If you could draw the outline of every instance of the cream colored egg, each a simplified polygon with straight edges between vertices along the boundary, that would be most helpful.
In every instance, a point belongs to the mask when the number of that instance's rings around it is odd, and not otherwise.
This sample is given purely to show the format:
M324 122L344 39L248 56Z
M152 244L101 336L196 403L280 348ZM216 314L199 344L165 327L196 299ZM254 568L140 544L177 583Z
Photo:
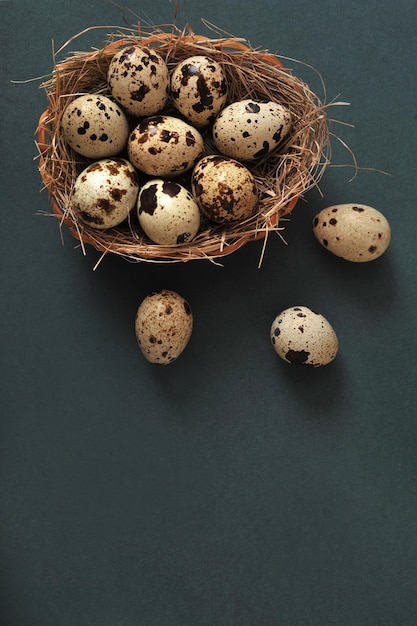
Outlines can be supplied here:
M155 116L142 120L130 134L128 142L128 151L129 159L135 167L149 175L157 177L172 177L177 176L191 169L195 163L202 155L204 148L204 141L199 131L181 119L171 116Z
M284 310L274 320L271 327L270 336L273 347L279 356L288 363L305 366L317 367L329 364L336 357L338 350L338 340L334 329L325 317L305 306L296 306Z
M219 152L238 160L254 160L268 154L278 146L288 134L291 128L292 120L291 113L287 107L274 102L258 102L249 99L241 101L236 101L224 108L217 117L213 126L213 140Z
M384 215L374 208L363 204L348 203L331 206L320 211L313 220L313 231L318 241L328 250L337 256L352 262L369 262L381 256L389 246L391 235L390 225Z
M129 133L128 121L121 107L108 97L101 95L82 95L70 102L65 109L62 116L61 125L64 138L74 151L88 158L97 159L115 156L125 149Z
M137 203L137 212L140 225L145 233L154 243L166 245L177 245L192 241L199 229L201 216L198 205L190 192L184 187L176 182L162 179L152 179L143 185L139 193Z
M127 160L118 158L100 160L91 164L80 173L75 182L71 202L72 209L84 223L98 229L105 229L115 227L124 221L135 206L139 189L138 177L134 168Z
M108 68L108 82L113 96L127 112L135 116L149 116L160 112L165 106L168 99L170 81L168 68L163 58L154 50L136 45L123 47L113 57Z
M226 78L222 66L215 60L204 55L196 55L188 58L179 63L174 69L171 78L171 95L173 104L190 123L198 127L203 127L210 124L225 105L227 98L227 87Z
M217 155L209 155L200 160L196 165L193 171L191 180L193 194L202 212L210 219L218 223L224 223L242 221L250 217L253 213L258 201L258 193L255 179L251 172L241 163L231 158Z
M138 343L142 353L149 362L164 365L171 363L183 352L191 337L193 326L193 315L189 304L182 296L171 290L161 290L147 296L140 305L137 311L135 322L135 330Z

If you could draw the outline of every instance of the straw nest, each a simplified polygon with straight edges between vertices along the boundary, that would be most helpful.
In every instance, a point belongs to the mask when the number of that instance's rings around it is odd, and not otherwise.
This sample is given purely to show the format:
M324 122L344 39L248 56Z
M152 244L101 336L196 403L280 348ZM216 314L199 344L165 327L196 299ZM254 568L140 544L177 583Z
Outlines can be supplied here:
M40 173L45 187L48 191L53 213L80 243L84 251L87 243L104 254L113 253L135 261L168 262L208 259L214 260L231 253L250 241L264 239L265 243L270 232L280 232L280 218L289 214L307 191L318 183L330 159L330 136L325 106L306 84L283 66L279 58L268 51L253 49L247 40L226 36L211 38L196 34L188 27L181 32L174 26L154 27L149 31L126 29L111 35L103 48L71 53L61 61L54 60L52 77L42 83L47 95L48 105L40 117L37 133ZM170 246L152 243L141 231L134 214L120 226L105 231L99 230L80 222L71 208L71 194L76 177L91 161L73 152L63 139L60 127L62 114L71 99L86 93L111 96L107 81L107 71L112 57L121 47L133 44L155 48L165 60L170 71L181 61L193 55L205 54L221 63L228 82L228 104L246 98L275 102L286 105L292 113L293 123L291 133L275 151L248 166L256 180L260 195L256 213L244 222L219 225L204 219L196 238L186 243ZM210 130L203 132L206 154L214 153Z

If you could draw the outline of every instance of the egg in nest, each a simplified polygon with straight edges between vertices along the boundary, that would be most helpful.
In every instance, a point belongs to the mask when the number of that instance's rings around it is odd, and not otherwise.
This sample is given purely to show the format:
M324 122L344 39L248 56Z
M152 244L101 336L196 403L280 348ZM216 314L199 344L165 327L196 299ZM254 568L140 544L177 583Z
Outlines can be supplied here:
M212 58L202 55L197 55L185 59L174 68L171 78L171 95L173 104L184 117L192 124L198 127L204 127L209 125L226 104L227 98L227 87L226 78L222 66Z
M204 149L204 141L199 131L186 122L173 116L163 115L157 115L141 120L131 133L129 137L127 146L129 159L136 168L149 175L157 177L170 177L177 176L191 169L197 160L202 156Z
M136 45L123 47L113 56L108 69L108 82L113 96L131 115L140 117L152 115L157 113L163 109L168 99L170 81L168 68L164 60L156 51Z
M210 219L218 223L225 223L242 221L252 216L258 201L258 193L256 181L252 173L241 163L231 158L220 155L208 155L200 160L196 165L192 174L191 181L193 194L202 212Z
M176 245L186 243L192 240L199 230L201 213L193 195L183 186L174 181L163 179L151 179L140 188L137 203L137 212L140 225L147 236L155 243L163 245Z
M125 149L129 133L128 121L123 111L118 104L106 96L100 95L90 95L86 94L78 97L71 101L64 110L61 121L61 126L64 139L74 151L83 156L94 159L98 159L115 156Z
M104 159L92 163L79 174L75 182L71 200L71 208L85 224L98 229L108 229L119 225L127 218L130 212L134 207L137 199L139 188L138 176L134 168L127 160L120 158Z
M213 140L219 152L238 160L249 161L255 160L267 155L279 145L289 133L292 125L292 116L290 110L283 105L272 101L262 102L248 99L234 102L225 107L218 115L213 125Z

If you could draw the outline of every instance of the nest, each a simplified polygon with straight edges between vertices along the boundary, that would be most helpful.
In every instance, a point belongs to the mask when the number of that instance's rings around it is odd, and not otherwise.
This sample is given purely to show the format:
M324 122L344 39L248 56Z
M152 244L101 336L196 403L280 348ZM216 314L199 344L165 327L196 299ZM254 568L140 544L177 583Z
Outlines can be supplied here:
M80 243L83 251L88 243L103 254L113 253L135 261L170 262L203 259L215 260L235 251L250 241L266 239L269 233L281 231L280 220L291 212L307 190L317 185L330 159L330 136L325 106L306 84L283 66L279 58L265 50L255 50L245 39L230 37L210 38L196 34L188 27L180 32L175 26L155 27L150 31L126 29L113 35L103 48L69 54L63 61L55 62L51 78L41 84L47 93L48 105L40 118L37 130L37 142L39 154L39 170L45 187L48 191L53 213ZM259 201L255 215L243 222L218 225L203 219L199 232L193 240L186 243L168 246L153 243L142 233L133 215L120 226L105 231L99 230L80 222L71 208L71 195L76 176L92 161L75 153L63 139L60 127L62 114L71 99L87 93L111 96L107 81L107 71L113 55L122 47L133 44L156 49L164 59L170 71L181 61L193 55L205 54L218 61L222 66L228 82L228 103L248 98L260 101L273 101L287 106L291 111L293 122L291 133L277 149L257 161L246 164L255 177L259 192ZM215 152L209 129L203 133L206 154Z

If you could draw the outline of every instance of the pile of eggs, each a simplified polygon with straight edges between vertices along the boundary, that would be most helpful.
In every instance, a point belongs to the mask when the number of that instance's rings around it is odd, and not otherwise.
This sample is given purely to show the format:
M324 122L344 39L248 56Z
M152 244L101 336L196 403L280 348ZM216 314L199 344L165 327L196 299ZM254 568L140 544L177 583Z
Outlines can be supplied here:
M227 104L228 93L226 75L220 63L204 55L197 55L181 60L170 72L166 62L155 50L131 44L118 50L110 60L107 77L110 97L100 94L84 94L73 99L64 110L61 121L62 135L73 151L93 161L76 177L71 198L71 208L81 222L97 229L107 229L119 226L135 211L142 231L152 243L171 246L191 242L199 231L203 217L217 225L243 221L253 216L259 201L259 190L249 165L274 150L290 132L292 121L291 111L282 104L245 99ZM204 136L207 132L214 147L214 153L206 154Z

